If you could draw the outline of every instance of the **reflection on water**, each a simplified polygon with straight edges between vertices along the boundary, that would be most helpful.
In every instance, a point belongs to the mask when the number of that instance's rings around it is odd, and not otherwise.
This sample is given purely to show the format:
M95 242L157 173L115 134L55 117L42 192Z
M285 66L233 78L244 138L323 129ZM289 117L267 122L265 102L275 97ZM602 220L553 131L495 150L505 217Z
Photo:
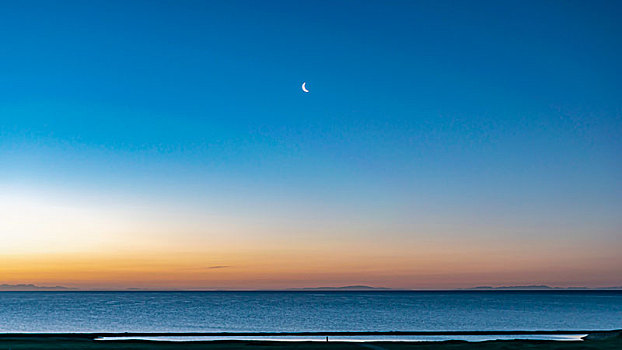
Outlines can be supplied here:
M581 341L586 334L566 335L541 335L499 335L455 336L410 336L406 335L392 336L372 335L374 336L329 336L327 341L352 342L390 341L405 342L421 342L459 340L475 342L494 340L513 340L517 339L536 340L577 341ZM322 336L187 336L161 336L159 337L104 337L96 339L101 341L124 340L175 341L173 342L187 341L230 341L234 340L253 341L303 341L326 342L328 337Z

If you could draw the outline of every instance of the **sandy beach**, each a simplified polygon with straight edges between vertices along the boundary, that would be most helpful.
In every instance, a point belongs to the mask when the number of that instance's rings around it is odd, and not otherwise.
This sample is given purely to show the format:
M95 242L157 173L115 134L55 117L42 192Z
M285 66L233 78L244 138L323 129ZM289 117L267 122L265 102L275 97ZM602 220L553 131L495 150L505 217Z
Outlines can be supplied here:
M0 349L20 350L24 349L39 350L57 349L74 350L103 350L107 349L138 350L219 349L233 350L242 349L275 349L288 350L292 349L355 350L369 349L376 350L401 350L405 349L424 350L468 350L475 349L482 350L520 349L541 350L587 350L598 349L610 350L622 348L622 333L618 331L590 335L583 341L512 340L501 340L478 342L452 341L438 342L292 342L258 341L231 341L185 342L151 341L138 340L100 341L84 337L54 337L47 335L38 336L34 334L4 336L0 337Z

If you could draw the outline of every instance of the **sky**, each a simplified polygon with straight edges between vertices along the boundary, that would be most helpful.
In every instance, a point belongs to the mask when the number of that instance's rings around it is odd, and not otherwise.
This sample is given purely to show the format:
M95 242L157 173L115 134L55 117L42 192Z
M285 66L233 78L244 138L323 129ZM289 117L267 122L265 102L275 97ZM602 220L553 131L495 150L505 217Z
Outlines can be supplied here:
M416 289L438 289L531 284L601 287L622 285L622 21L622 3L613 1L33 1L0 1L0 284L59 285L83 289L269 289L355 285Z

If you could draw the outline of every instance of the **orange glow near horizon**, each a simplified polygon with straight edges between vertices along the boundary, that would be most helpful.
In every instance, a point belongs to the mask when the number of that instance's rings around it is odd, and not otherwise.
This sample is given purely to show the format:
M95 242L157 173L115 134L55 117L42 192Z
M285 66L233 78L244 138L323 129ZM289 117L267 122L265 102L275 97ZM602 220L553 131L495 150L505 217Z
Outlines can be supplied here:
M98 254L66 254L3 256L3 263L0 269L5 284L31 283L42 285L60 285L85 289L114 289L137 288L160 289L261 289L353 285L361 284L394 288L423 289L463 288L478 285L549 284L568 286L585 285L593 287L603 286L603 282L617 273L614 268L594 277L589 273L596 267L572 263L575 253L571 252L551 259L531 255L530 262L520 258L520 254L504 258L484 251L462 251L461 256L428 248L419 253L393 255L388 251L359 246L356 253L343 254L338 248L320 253L316 250L292 252L287 253L258 249L254 251L188 252L102 252Z
M325 286L359 285L411 289L463 288L484 285L546 284L564 286L605 286L618 276L622 261L614 245L608 247L587 239L579 240L539 239L537 246L531 239L493 239L484 232L464 238L440 227L411 225L409 235L398 232L371 236L364 225L336 223L333 227L300 227L254 219L236 220L226 215L199 215L190 211L169 211L146 206L122 207L89 203L65 195L63 200L43 196L5 195L0 197L0 232L4 233L0 256L0 284L33 284L47 286L59 285L83 289L272 289ZM400 236L399 242L391 238Z

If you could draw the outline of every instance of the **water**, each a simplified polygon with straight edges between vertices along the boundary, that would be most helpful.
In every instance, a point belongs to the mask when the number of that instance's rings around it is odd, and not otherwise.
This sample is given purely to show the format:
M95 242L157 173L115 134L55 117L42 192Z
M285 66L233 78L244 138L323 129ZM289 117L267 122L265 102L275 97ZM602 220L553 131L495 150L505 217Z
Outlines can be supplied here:
M0 292L0 332L259 332L386 331L466 331L489 330L600 330L622 328L622 291L547 291L543 292Z
M383 336L381 335L359 336L329 336L330 342L359 342L380 341L423 342L436 341L459 340L474 342L493 340L513 340L518 339L541 340L570 341L582 341L582 337L588 334L578 334L574 335L494 335L472 336L420 336L398 335ZM275 341L290 342L294 341L317 342L326 342L326 336L220 336L169 336L151 337L147 336L121 337L104 337L96 339L104 341L115 340L136 340L136 339L154 341L181 342L196 341L220 341L227 340L250 341Z

